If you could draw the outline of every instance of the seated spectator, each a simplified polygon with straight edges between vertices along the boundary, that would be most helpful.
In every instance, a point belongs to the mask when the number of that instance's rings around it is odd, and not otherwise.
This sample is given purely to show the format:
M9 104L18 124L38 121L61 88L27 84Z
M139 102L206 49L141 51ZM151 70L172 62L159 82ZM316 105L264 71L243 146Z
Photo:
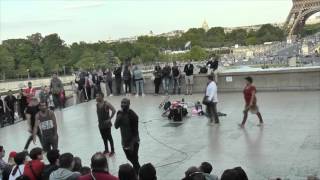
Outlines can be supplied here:
M51 173L59 168L58 163L59 165L59 159L60 155L59 150L51 150L47 152L47 158L49 162L49 165L46 165L44 168L42 175L42 180L49 180L49 177Z
M202 172L200 172L200 169L196 167L192 166L194 167L190 167L185 173L185 177L181 180L206 180L206 179Z
M28 177L29 177L30 180L35 180L40 179L42 172L44 168L44 163L42 162L43 158L43 150L40 148L38 147L31 150L29 155L31 159L31 161L27 162L25 165L24 172L23 174Z
M2 180L8 180L11 172L13 168L16 164L14 160L15 156L16 158L17 153L15 151L11 151L13 152L10 152L8 160L8 164L7 165L4 169L2 173Z
M139 180L157 180L156 171L155 167L150 163L149 163L142 165L139 171Z
M74 156L70 153L63 153L59 158L59 167L57 170L52 172L49 178L51 180L76 180L79 178L80 174L81 173L72 172L72 170L74 167Z
M106 156L102 153L99 152L99 153L94 154L91 159L91 164L92 172L89 174L80 177L79 180L93 180L91 179L98 180L118 180L118 178L109 174L108 169L108 162Z
M134 169L131 165L127 163L128 164L124 164L120 165L118 173L119 180L138 180L137 176Z
M244 170L240 167L235 167L237 168L229 169L225 170L222 175L221 178L221 180L248 180L248 178Z
M21 153L17 153L14 159L16 165L13 168L10 174L9 175L8 179L11 180L15 180L19 177L23 176L25 167L25 163L27 155L25 152L19 152Z
M86 166L83 167L79 169L81 170L79 171L82 176L85 175L92 173L91 172L91 168Z
M203 172L204 177L205 175L206 180L217 180L219 179L217 175L211 174L212 170L213 169L211 164L207 162L203 162L203 164L202 162L199 168L200 171Z
M79 172L80 174L80 170L82 167L82 162L80 158L78 157L74 157L74 167L72 171L75 172Z

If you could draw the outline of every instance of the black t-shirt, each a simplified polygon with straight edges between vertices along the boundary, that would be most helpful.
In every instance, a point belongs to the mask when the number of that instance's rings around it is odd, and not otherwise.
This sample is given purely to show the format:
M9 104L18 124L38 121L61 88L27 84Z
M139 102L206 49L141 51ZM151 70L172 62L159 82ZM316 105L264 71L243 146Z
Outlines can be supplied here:
M28 106L26 110L26 114L30 114L31 116L30 121L31 119L31 126L33 129L35 122L35 117L36 115L39 111L39 106L37 105L35 106Z
M4 112L4 105L2 100L0 98L0 114L3 114Z
M14 105L16 102L17 101L15 96L6 96L5 99L4 99L8 107L12 109L13 107L14 109Z

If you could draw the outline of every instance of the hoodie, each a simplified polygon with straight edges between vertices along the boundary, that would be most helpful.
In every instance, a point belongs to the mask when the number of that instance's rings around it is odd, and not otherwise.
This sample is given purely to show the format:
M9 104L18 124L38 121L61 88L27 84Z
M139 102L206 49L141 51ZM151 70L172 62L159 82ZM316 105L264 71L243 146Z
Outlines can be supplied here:
M61 168L59 168L59 169L51 173L50 178L49 176L49 180L77 180L80 175L79 173L73 172L67 169Z

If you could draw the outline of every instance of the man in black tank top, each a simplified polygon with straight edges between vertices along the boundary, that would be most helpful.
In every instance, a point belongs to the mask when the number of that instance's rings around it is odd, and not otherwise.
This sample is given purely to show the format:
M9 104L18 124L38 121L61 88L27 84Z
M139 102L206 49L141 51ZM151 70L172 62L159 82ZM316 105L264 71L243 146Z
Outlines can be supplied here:
M109 154L109 156L115 155L114 154L114 145L112 136L111 132L112 122L111 120L114 116L116 112L115 108L109 103L106 101L104 101L104 94L100 92L96 95L97 108L97 112L99 127L100 133L102 137L104 144L105 147L104 154ZM108 141L109 141L111 148L111 152L109 153L108 145ZM109 113L110 109L112 113L110 117L110 115Z
M41 133L43 146L44 151L47 152L52 149L57 149L58 147L58 142L57 125L56 118L54 112L48 109L46 102L40 102L39 107L40 111L36 114L35 120L35 125L33 131L33 138L34 144L36 141L36 137L38 130L39 129Z

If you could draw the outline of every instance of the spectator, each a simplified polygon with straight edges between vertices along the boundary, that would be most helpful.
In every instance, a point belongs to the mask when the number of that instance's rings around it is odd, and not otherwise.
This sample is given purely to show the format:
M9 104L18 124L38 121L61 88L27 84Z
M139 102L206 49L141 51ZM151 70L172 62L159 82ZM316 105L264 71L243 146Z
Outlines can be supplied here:
M91 163L92 173L80 177L79 180L93 180L91 179L98 180L118 180L118 178L109 174L108 169L108 162L106 156L102 153L97 153L93 155L91 159Z
M36 91L36 89L32 87L32 82L28 82L28 88L24 89L24 93L23 91L24 97L25 95L27 99L27 103L29 104L33 96L34 98Z
M122 68L120 64L114 71L115 79L116 87L116 91L117 95L121 95L121 89L122 77L121 79Z
M24 172L23 174L29 178L31 180L36 180L40 179L42 173L44 168L44 163L42 162L43 158L43 150L40 148L38 147L31 150L29 155L31 159L31 161L27 162L25 165Z
M59 150L58 150L54 149L56 150L51 150L47 152L47 158L49 162L49 165L46 165L44 168L41 178L43 180L49 180L49 177L51 173L59 168L58 163L59 165L59 159L60 155Z
M82 73L78 73L80 74L76 77L75 82L76 83L78 84L78 95L77 93L79 101L82 102L86 97L84 87L85 89L85 74L84 72L80 72Z
M238 175L237 171L233 169L228 169L226 170L225 170L221 176L221 179L219 180L241 180Z
M149 163L142 165L139 171L139 180L157 180L156 171L155 167L150 163Z
M17 154L15 151L11 151L9 154L8 160L8 164L11 165L15 165L14 157L15 158Z
M144 94L144 80L142 71L137 67L139 66L135 66L133 71L134 79L136 86L136 96L139 96L140 93L142 96L146 96Z
M169 91L170 82L171 76L171 68L167 62L165 66L162 70L162 78L163 88L166 95L168 95Z
M7 165L4 169L2 175L2 180L8 180L11 172L13 168L16 164L14 160L15 156L16 158L17 153L14 151L13 151L9 153L9 156Z
M137 176L133 167L129 164L123 164L121 165L120 165L118 173L119 179L120 180L138 180Z
M20 117L24 120L26 120L25 111L26 108L28 104L27 101L27 97L23 94L23 90L21 89L19 94L18 97L19 109ZM1 107L1 103L0 105Z
M4 124L3 119L4 121L4 110L5 106L3 101L0 94L0 125L2 128Z
M203 164L202 162L199 168L200 171L203 172L204 177L205 175L206 180L217 180L219 179L217 175L211 174L212 170L213 169L211 164L207 162L203 162Z
M185 173L185 177L181 180L206 180L205 177L201 171L200 173L200 169L196 167L192 166L194 167L190 167Z
M112 73L110 69L108 69L105 71L105 75L106 87L107 85L109 86L105 88L107 89L109 88L109 96L113 96L112 81Z
M247 174L245 172L241 167L235 167L234 170L238 173L239 179L240 180L248 180Z
M131 73L129 69L128 65L126 65L123 72L123 78L125 86L125 91L126 95L130 95L131 93Z
M192 63L191 65L191 59L188 63L188 64L185 65L184 70L185 74L186 88L187 90L186 95L192 95L193 78L193 73L194 67Z
M159 90L161 82L162 73L161 68L158 63L155 67L153 75L154 75L155 92L155 95L159 95Z
M14 124L15 116L14 117L15 111L15 105L17 101L16 97L14 96L13 95L11 89L10 91L9 89L8 94L4 99L6 106L6 111L8 111L11 118L11 122L9 123Z
M10 180L17 180L15 179L21 176L23 176L25 170L25 166L26 158L27 154L24 152L19 152L21 153L17 153L14 159L16 165L13 167L11 172L8 178ZM5 179L6 178L2 179L5 180Z
M78 157L74 157L74 166L72 171L75 172L79 172L79 174L82 167L82 162L80 158Z
M5 155L5 151L3 147L4 146L0 146L0 179L2 177L2 173L8 164L3 160L3 159Z
M180 80L181 76L181 72L178 66L177 65L177 64L174 60L173 64L172 71L173 84L172 82L173 86L173 94L176 94L176 89L178 89L178 94L182 93L181 92L181 88L180 84L181 84Z
M101 84L100 86L101 82L101 75L100 77L96 71L94 71L93 75L92 73L92 78L94 89L94 93L93 98L95 98L97 93L100 92L101 92Z
M81 170L79 171L82 177L83 176L91 173L91 168L86 166L83 167L79 169Z
M63 93L63 88L64 88L61 80L58 78L57 73L53 73L53 74L50 84L50 90L52 93L55 106L55 107L62 108L63 106L63 101L61 101L61 93Z
M70 153L63 153L59 158L59 163L60 167L55 171L52 172L49 179L52 180L76 180L79 178L80 174L81 173L72 172L72 170L74 167L74 156Z

